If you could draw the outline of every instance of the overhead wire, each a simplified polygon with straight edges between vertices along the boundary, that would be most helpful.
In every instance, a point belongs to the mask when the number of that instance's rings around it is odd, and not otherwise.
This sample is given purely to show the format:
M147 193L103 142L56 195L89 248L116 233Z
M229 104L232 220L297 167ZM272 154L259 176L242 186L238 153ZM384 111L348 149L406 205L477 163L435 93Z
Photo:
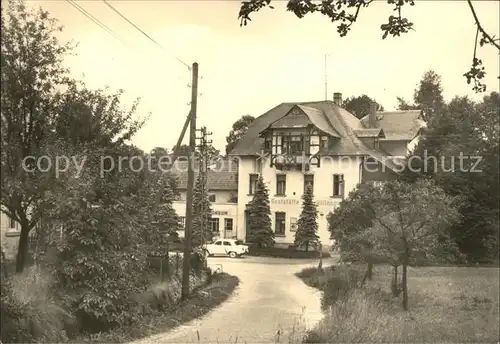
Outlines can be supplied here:
M65 0L85 16L110 34L115 38L125 45L127 45L127 42L125 41L117 34L114 31L104 24L98 19L91 14L75 2L76 1L70 0Z
M140 32L147 38L156 45L163 50L168 53L168 50L166 49L155 40L149 35L135 24L119 11L105 0L102 0L105 4L117 14L131 25ZM173 55L174 58L185 66L190 70L191 70L191 66L186 63L176 56Z

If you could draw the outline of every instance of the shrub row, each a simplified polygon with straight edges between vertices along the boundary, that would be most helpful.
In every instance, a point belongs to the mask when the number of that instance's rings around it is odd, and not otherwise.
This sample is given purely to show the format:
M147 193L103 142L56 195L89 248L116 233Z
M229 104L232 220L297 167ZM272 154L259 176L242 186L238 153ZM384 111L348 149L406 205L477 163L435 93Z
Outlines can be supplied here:
M319 258L319 253L316 251L305 251L299 250L292 248L288 248L270 247L260 248L254 245L249 245L249 250L248 255L253 256L261 256L281 258L311 259L315 258ZM323 257L326 258L330 257L330 254L326 253L323 253Z

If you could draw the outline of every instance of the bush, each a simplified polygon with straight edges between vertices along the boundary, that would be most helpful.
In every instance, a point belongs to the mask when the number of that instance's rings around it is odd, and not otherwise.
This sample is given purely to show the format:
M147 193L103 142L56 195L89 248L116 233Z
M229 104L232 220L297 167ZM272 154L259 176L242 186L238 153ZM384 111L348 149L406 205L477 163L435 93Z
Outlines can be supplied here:
M322 305L323 309L327 309L338 301L348 296L352 292L362 286L363 282L364 274L361 269L350 266L342 266L338 267L330 267L319 271L317 268L306 268L295 275L302 279L305 284L323 291L322 300Z
M266 247L260 248L255 245L249 245L249 250L248 255L253 256L262 256L279 258L312 259L319 259L319 252L315 251L304 251L295 249L293 246L289 248L270 247ZM331 255L325 252L323 254L323 258L329 258Z
M1 302L1 312L2 316L1 325L1 342L62 342L77 332L77 327L75 319L51 297L53 284L48 276L37 272L33 266L23 274L14 276L8 280L2 279Z
M377 291L369 291L362 289L355 289L331 306L327 315L306 337L304 343L359 343L392 342L392 338L396 339L402 337L398 334L405 328L398 322L399 327L395 327L389 315L388 317L387 303L383 302Z

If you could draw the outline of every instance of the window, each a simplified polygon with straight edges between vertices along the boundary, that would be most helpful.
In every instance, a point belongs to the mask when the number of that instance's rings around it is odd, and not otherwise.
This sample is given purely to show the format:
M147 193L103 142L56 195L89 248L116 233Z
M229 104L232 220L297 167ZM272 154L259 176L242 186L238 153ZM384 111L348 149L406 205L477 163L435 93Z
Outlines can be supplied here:
M219 218L211 218L210 221L210 225L212 232L219 232Z
M275 215L275 235L285 235L285 228L286 214L283 212L276 212Z
M314 192L314 175L304 175L304 193L305 193L307 186L310 185L313 192Z
M295 232L297 229L297 218L290 218L290 230L291 232Z
M344 178L342 174L334 174L333 177L333 196L336 197L343 197L344 189Z
M185 228L185 222L186 218L184 217L180 217L180 223L182 228Z
M302 136L291 136L290 139L291 139L290 144L289 153L292 154L299 154L303 152L303 140Z
M321 148L327 149L328 147L328 137L326 136L322 136L321 139Z
M258 178L260 177L256 174L250 174L249 189L249 195L251 195L255 194L257 186Z
M276 195L285 196L286 194L286 175L282 174L278 174L276 177L277 182L276 191Z
M272 154L277 155L282 154L282 138L281 134L277 133L278 134L273 135L272 140Z
M233 229L233 219L231 218L225 218L224 221L224 230L227 231L232 231Z
M222 241L217 241L216 240L215 245L222 246Z
M209 200L209 202L216 202L216 195L214 194L210 194L208 198Z
M271 135L267 135L265 138L264 145L264 149L266 152L270 152L272 148L272 137Z
M9 228L11 229L15 229L16 227L16 221L13 219L9 217Z
M223 244L225 246L231 246L231 243L228 241L224 241Z
M284 154L299 154L303 152L304 144L303 136L301 135L291 135L289 134L282 137L281 146L283 155Z

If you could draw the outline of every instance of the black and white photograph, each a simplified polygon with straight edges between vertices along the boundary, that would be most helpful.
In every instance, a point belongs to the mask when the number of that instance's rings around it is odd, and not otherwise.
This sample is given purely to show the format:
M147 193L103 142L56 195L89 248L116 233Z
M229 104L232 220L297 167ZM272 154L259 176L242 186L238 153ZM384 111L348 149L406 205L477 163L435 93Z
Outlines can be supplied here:
M354 343L500 343L500 0L1 0L0 240L1 244L0 343L259 344Z

